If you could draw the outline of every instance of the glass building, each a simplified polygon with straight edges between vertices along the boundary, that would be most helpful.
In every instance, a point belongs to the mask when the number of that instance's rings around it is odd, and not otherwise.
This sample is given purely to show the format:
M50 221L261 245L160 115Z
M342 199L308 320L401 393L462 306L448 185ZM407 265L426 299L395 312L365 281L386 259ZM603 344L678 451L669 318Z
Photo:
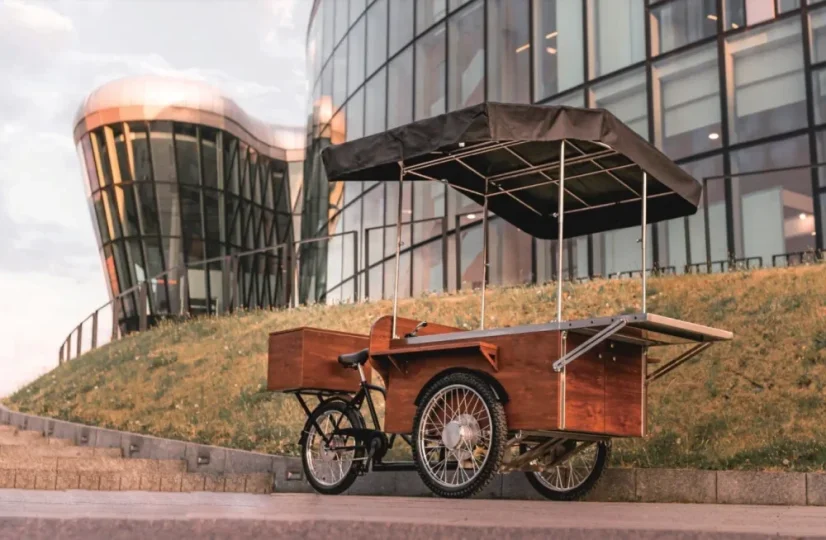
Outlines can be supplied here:
M319 153L325 147L487 100L606 108L706 184L704 206L696 215L650 226L649 268L678 272L706 270L709 261L723 268L738 261L767 266L781 264L789 254L822 249L826 206L826 172L808 165L826 160L826 0L315 0L307 36L307 57L311 88L304 174L302 238L331 236L330 240L305 247L301 254L301 299L334 302L392 295L397 197L403 200L401 292L406 295L478 286L483 274L481 208L455 190L426 181L405 183L402 194L394 182L327 183ZM488 247L489 282L501 285L548 281L556 276L552 242L536 240L493 216ZM637 229L627 229L567 240L564 278L620 275L640 269Z
M281 251L262 251L237 258L237 254L294 242L294 204L299 195L303 175L304 131L275 128L250 118L237 105L212 88L198 82L150 76L121 79L105 85L90 94L77 112L74 134L110 297L126 293L120 314L121 327L127 330L138 327L136 284L149 279L147 299L150 320L180 313L218 313L226 299L222 268L234 260L237 297L234 306L269 307L285 305L291 293L289 274L279 270Z

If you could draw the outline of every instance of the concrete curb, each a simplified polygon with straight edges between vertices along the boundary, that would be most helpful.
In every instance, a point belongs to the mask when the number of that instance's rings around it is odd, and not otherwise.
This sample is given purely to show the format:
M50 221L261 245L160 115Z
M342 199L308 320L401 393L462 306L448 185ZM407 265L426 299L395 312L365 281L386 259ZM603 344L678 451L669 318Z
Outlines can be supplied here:
M587 500L598 502L650 502L742 504L797 506L826 506L826 473L769 472L749 471L715 471L684 469L607 469L597 487L588 495ZM174 481L193 478L208 478L217 475L243 475L256 478L256 492L270 491L260 484L263 478L272 478L271 492L294 493L312 492L311 486L303 479L301 459L198 444L100 428L15 412L0 404L0 424L8 424L24 430L37 431L48 437L72 440L78 446L122 449L124 457L140 459L164 459L185 460L187 464L183 479L179 472ZM358 478L347 494L422 497L432 496L415 472L384 472ZM542 499L530 485L523 474L498 475L478 498L500 499Z

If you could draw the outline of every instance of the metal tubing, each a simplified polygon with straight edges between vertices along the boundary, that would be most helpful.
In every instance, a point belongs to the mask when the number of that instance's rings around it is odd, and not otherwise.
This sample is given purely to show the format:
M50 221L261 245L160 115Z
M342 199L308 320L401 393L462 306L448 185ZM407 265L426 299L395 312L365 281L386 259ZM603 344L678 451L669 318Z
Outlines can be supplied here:
M119 315L121 299L120 297L115 297L112 302L112 326L111 341L114 341L118 339L119 325Z
M684 363L711 346L712 342L703 342L696 345L646 377L646 382L651 382L659 378L668 373L680 365Z
M76 357L81 356L82 352L82 339L83 325L82 323L77 326L76 349Z
M553 363L553 367L554 371L559 372L567 365L576 359L615 334L627 325L627 320L622 319L617 320L594 335L577 347L563 356Z
M359 251L358 232L352 230L353 236L353 278L354 282L353 287L354 294L353 295L353 302L358 304L359 300L359 259L358 255Z
M91 345L91 350L97 348L98 321L98 311L96 311L92 314Z
M559 200L558 205L558 247L557 270L557 321L562 322L562 278L563 256L563 247L564 205L565 160L565 139L560 142L560 173L558 195Z
M641 273L642 279L642 312L646 314L647 298L647 214L647 173L643 170L642 187L642 269Z
M488 220L488 198L487 194L488 188L488 181L485 179L485 194L483 208L482 224L483 228L483 250L482 254L483 260L483 269L481 299L480 329L484 330L485 326L485 314L486 300L485 302L488 266L488 231L489 227Z
M147 328L147 310L148 288L147 282L145 281L140 284L138 298L139 331L145 331Z
M403 208L403 183L405 171L404 164L401 160L399 163L400 173L398 196L397 223L396 226L396 241L395 264L394 294L393 299L393 309L392 336L395 340L398 337L396 332L397 326L398 291L400 267L401 228L401 224Z

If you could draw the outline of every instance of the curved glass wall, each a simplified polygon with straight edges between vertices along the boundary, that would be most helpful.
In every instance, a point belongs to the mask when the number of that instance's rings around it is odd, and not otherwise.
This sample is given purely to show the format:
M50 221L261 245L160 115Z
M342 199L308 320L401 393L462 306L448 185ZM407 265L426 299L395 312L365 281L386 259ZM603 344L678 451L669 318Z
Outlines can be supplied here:
M192 314L220 312L223 295L222 265L226 256L293 241L288 163L261 155L231 134L205 126L167 121L115 123L102 126L83 135L77 144L111 296L116 296L145 280L150 280L148 299L150 320L180 313L184 301ZM276 252L238 258L239 305L246 307L268 307L284 305L290 294ZM125 296L121 324L126 329L137 328L137 293Z
M751 173L826 160L826 2L817 0L343 0L316 0L308 31L308 59L313 105L309 120L305 187L303 237L338 234L327 246L307 248L302 274L302 299L331 301L392 297L397 185L373 182L328 185L318 154L323 147L487 100L599 107L609 110L701 180L707 178L707 206L691 217L651 226L648 266L685 271L686 265L759 256L763 265L771 265L775 255L823 248L822 200L826 200L826 174L814 168L785 172ZM401 293L411 294L480 286L482 263L481 208L457 192L440 185L412 182L403 188ZM490 283L507 284L547 281L557 276L553 242L536 241L493 216L489 249ZM606 276L640 270L638 230L630 229L568 240L563 272L564 277Z

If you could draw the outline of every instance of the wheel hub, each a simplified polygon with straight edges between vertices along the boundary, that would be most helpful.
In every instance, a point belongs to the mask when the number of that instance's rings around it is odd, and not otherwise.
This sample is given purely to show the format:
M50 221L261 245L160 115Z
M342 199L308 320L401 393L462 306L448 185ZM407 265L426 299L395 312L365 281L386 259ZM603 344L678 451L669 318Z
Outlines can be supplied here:
M325 443L321 443L319 453L321 461L326 462L331 462L335 460L337 455L336 446L336 441L331 441L329 445Z
M442 441L447 449L462 454L459 459L465 459L470 456L470 451L479 440L481 431L478 422L473 416L466 414L461 414L456 417L446 424L442 431Z

